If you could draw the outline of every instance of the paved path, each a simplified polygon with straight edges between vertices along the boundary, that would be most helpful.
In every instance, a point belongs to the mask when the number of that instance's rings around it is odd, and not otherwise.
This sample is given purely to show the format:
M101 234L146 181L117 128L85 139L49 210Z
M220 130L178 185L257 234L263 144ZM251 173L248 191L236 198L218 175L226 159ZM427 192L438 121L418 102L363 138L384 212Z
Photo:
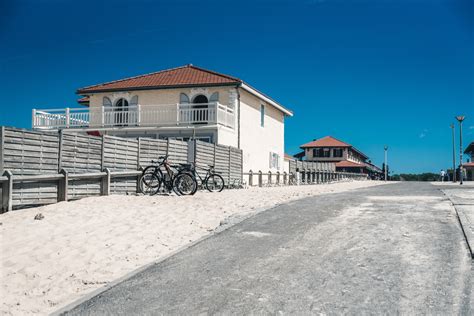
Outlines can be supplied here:
M450 202L438 188L429 184L413 183L400 183L358 190L350 192L309 198L289 203L257 215L162 262L151 267L75 308L70 314L96 315L169 314L191 315L200 314L384 314L473 314L470 305L474 306L472 283L474 278L465 241Z
M459 219L463 227L465 237L469 245L471 251L471 255L474 259L474 183L470 182L467 182L463 185L456 184L446 185L440 186L440 188L449 198L458 212Z

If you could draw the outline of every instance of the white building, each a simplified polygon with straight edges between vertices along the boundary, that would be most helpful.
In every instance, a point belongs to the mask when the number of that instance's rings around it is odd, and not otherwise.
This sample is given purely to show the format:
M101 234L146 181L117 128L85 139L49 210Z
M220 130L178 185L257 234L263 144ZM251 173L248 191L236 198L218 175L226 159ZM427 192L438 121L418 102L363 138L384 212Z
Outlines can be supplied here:
M286 116L293 116L292 112L240 79L190 65L184 66L81 88L76 92L83 97L78 101L84 108L68 108L57 110L33 110L32 125L35 130L62 130L69 133L82 132L99 135L104 134L126 137L172 138L185 140L193 138L219 144L233 146L243 150L243 171L283 171L284 143L284 121Z

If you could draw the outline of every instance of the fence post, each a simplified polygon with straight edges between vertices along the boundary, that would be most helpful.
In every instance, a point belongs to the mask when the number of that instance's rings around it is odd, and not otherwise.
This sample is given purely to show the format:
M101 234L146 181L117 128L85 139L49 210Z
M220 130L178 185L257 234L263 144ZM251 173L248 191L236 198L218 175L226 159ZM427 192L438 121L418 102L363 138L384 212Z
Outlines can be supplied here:
M287 176L288 176L286 172L287 171L284 171L283 176L283 184L286 185L287 185Z
M5 128L6 127L2 126L0 128L0 174L2 174L4 169L4 148Z
M57 171L60 172L62 168L62 160L63 142L63 130L60 130L58 133L59 138L58 155L58 167Z
M61 169L60 174L64 175L63 176L62 178L58 180L58 184L57 193L58 194L57 199L58 202L63 201L67 201L68 199L68 174L67 170L63 169Z
M253 185L253 173L251 169L249 172L249 181L248 183L250 187Z
M276 173L276 184L279 185L280 185L280 173L278 170Z
M103 133L102 137L101 152L101 168L99 169L103 170L105 167L105 137L106 137Z
M105 168L106 175L102 178L101 183L101 194L102 196L106 196L110 195L110 188L111 176L111 172L109 168ZM138 185L137 186L138 188Z
M2 189L2 198L1 213L7 212L12 210L12 204L13 182L13 175L10 170L5 170L2 175L7 177L7 181L3 182Z
M228 182L230 185L231 181L231 148L229 145L228 150Z
M272 173L270 170L268 173L268 185L271 185L272 183Z
M139 137L137 138L138 142L138 146L137 159L137 170L139 170L141 165L140 161L141 145L141 138Z
M259 169L258 176L258 186L261 187L262 187L263 183L262 175L262 171L260 170Z

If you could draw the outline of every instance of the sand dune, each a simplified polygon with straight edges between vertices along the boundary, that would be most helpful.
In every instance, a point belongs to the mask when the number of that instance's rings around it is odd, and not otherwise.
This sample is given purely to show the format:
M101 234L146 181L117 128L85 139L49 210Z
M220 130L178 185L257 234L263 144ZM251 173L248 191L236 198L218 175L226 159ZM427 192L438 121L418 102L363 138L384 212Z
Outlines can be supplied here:
M93 197L71 202L63 202L53 205L10 212L0 216L2 299L0 313L8 315L43 314L52 312L63 306L143 265L157 260L202 236L209 234L230 216L244 216L292 200L309 196L383 184L382 182L361 181L332 184L294 187L254 188L239 190L229 190L218 193L199 192L193 197L161 196L121 196ZM41 220L33 220L38 212L45 217Z

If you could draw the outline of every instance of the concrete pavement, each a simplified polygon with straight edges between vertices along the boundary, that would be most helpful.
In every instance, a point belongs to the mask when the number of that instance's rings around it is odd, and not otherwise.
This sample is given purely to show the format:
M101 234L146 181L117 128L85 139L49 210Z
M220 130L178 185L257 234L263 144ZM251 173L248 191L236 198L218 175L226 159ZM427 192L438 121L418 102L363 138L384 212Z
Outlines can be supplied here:
M474 183L470 182L466 182L462 186L458 184L448 184L440 186L440 188L451 201L457 212L458 217L463 229L464 234L470 250L471 252L471 257L474 258Z
M292 202L258 214L141 272L71 310L68 315L237 314L396 314L471 314L474 303L472 286L473 280L472 262L454 210L450 202L439 189L427 183L399 183L336 194L313 197Z

